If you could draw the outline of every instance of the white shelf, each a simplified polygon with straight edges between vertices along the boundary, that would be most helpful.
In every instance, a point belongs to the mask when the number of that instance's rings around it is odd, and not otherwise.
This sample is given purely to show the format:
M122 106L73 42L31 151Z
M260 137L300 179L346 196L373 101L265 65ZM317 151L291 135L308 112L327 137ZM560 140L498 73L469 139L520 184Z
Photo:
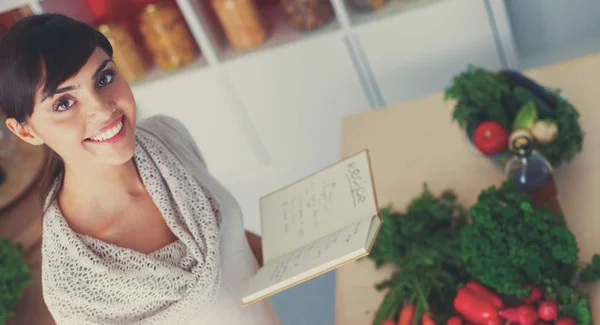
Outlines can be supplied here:
M407 11L412 10L438 2L443 0L390 0L385 6L376 11L368 12L357 12L351 5L346 2L346 7L348 11L352 25L357 26L381 20L385 18L397 15Z
M295 43L318 37L325 36L340 30L340 26L334 16L324 25L312 31L303 31L297 30L290 26L286 19L282 7L278 6L271 6L273 7L261 9L262 16L268 27L268 33L267 38L262 44L255 48L250 50L244 51L235 50L227 43L223 40L224 45L219 54L220 60L225 61L233 60L248 55L252 55L281 46L287 44Z

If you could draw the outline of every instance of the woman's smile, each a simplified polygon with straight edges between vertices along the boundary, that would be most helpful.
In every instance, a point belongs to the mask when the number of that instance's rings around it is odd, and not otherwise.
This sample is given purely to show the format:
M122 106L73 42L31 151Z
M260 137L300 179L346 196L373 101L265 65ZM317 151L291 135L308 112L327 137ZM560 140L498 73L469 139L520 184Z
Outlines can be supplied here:
M95 135L91 137L84 139L84 141L89 142L96 144L113 144L124 138L126 131L125 117L123 114L121 117L116 119L104 127Z

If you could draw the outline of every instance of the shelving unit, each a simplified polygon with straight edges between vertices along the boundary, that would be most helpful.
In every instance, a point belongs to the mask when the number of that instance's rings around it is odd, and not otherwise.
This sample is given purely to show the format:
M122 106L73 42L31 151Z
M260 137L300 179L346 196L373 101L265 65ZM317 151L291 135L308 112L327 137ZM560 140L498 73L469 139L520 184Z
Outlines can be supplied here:
M377 22L388 17L395 16L414 9L423 7L439 1L445 1L443 0L414 0L410 1L404 0L392 0L379 10L371 12L358 12L348 5L348 10L350 17L353 26L358 26L372 22Z
M175 70L165 70L155 65L151 67L144 77L129 84L134 88L135 88L141 85L148 84L158 80L171 78L176 76L180 74L192 73L195 71L203 69L208 67L208 63L204 57L200 55L196 58L190 63L179 69Z
M285 18L285 14L280 6L272 6L261 10L262 15L268 27L269 33L268 37L265 42L256 48L248 51L237 51L229 46L226 42L222 42L219 51L219 59L223 62L240 58L246 55L259 55L261 51L266 51L283 45L301 42L340 31L340 26L334 17L330 20L325 25L318 29L313 31L299 31L291 28Z
M259 214L256 203L261 196L307 173L324 167L340 159L341 120L349 115L384 107L397 101L439 90L452 76L471 62L490 68L501 67L496 41L487 18L486 1L499 2L503 0L466 1L462 0L391 0L380 10L368 13L357 13L343 0L331 0L335 16L325 25L312 31L297 31L288 24L279 6L260 9L269 29L269 37L263 44L249 51L236 51L229 46L208 0L175 0L201 52L195 61L176 71L165 71L156 67L131 85L138 104L138 117L143 118L156 114L166 114L180 119L190 131L201 149L213 174L235 193L242 206L246 228L260 232ZM92 16L82 1L60 0L41 0L41 8L46 11L60 12L89 23ZM32 3L25 0L4 0L0 10ZM499 23L508 23L506 18Z

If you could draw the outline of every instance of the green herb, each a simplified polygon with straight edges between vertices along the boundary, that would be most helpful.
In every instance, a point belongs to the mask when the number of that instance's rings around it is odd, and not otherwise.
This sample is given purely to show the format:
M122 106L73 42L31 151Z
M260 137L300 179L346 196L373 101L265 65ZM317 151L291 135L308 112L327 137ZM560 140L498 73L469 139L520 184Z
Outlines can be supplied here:
M557 106L554 111L553 118L557 124L558 128L558 132L556 138L551 142L545 145L536 143L535 148L553 165L558 165L572 161L576 154L582 150L584 134L578 122L579 114L569 102L560 96L560 91L554 92L557 99Z
M550 118L556 121L558 128L557 137L552 142L545 144L536 143L536 148L554 167L572 161L576 154L581 151L584 135L578 122L579 114L573 106L567 100L560 96L560 90L555 90L554 95L557 101L557 107L550 107L537 96L525 88L518 86L511 86L508 81L501 73L489 71L480 67L469 65L467 69L454 77L451 86L445 90L445 100L454 100L455 104L452 114L452 119L471 133L476 124L487 120L491 120L499 123L510 133L514 131L512 127L518 111L525 105L533 102L541 118Z
M469 65L466 71L462 72L453 78L453 83L445 92L445 100L452 99L457 101L452 114L453 120L458 122L463 128L470 119L475 118L482 120L492 120L497 122L503 126L506 130L511 130L512 118L502 104L502 99L510 94L510 88L504 77L498 74L473 65Z
M0 324L4 324L4 321L13 315L13 309L18 301L21 297L23 291L27 285L31 283L32 277L22 255L20 244L14 244L7 239L0 237Z
M381 210L384 222L374 246L369 256L375 263L377 267L387 264L394 264L400 269L391 278L377 285L377 290L388 290L384 299L373 320L373 324L379 324L383 319L396 317L399 311L405 303L414 303L416 312L414 323L415 325L421 312L432 311L435 320L444 322L452 313L452 301L460 284L469 279L459 254L460 246L460 231L467 223L466 210L457 202L456 195L450 191L446 191L437 197L433 195L425 184L421 196L415 199L409 204L405 213L393 212L390 205Z
M596 282L600 280L600 255L595 254L592 259L592 262L584 267L583 268L580 274L580 278L579 278L581 283L592 283Z
M528 283L540 285L545 278L556 279L561 284L569 284L578 268L578 249L575 237L566 224L563 218L557 218L545 207L539 209L533 207L527 194L517 192L511 181L505 181L499 189L494 186L481 192L477 202L470 210L472 223L463 230L461 253L467 265L468 270L474 278L491 287L501 294L521 297L528 294L528 289L523 288L523 284Z
M554 300L558 302L560 306L560 316L572 316L577 322L577 324L585 325L592 324L592 320L590 298L588 294L582 291L565 284L561 284L556 280L552 280L544 279L542 286L543 287L546 299Z

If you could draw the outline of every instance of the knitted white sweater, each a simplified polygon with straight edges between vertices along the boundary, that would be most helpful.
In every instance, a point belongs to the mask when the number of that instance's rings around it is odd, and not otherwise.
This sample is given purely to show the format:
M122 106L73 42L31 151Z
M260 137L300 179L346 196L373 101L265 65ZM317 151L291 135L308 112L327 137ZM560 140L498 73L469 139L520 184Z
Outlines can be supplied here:
M241 307L241 299L246 289L247 283L250 277L255 274L259 267L246 239L242 221L242 214L239 206L231 194L216 180L211 176L193 139L181 122L165 116L155 116L138 123L138 128L152 134L161 141L206 190L217 198L221 215L220 228L220 282L216 296L211 305L202 312L202 321L193 321L188 325L219 324L277 325L281 324L273 306L268 299L245 307ZM172 263L174 258L186 253L186 246L179 241L151 254L157 260L166 263ZM71 321L61 320L59 315L64 314L66 310L55 310L61 306L50 302L47 306L59 325L72 323ZM42 263L48 267L42 269L42 278L50 279L49 274L44 275L44 269L52 269L48 263L52 263L52 256L42 256L46 261ZM44 245L53 245L51 234L44 233ZM116 247L106 254L125 254ZM190 315L196 315L197 311L189 310ZM167 324L171 325L185 325L183 324ZM101 320L96 324L102 324ZM203 300L197 303L202 304Z

